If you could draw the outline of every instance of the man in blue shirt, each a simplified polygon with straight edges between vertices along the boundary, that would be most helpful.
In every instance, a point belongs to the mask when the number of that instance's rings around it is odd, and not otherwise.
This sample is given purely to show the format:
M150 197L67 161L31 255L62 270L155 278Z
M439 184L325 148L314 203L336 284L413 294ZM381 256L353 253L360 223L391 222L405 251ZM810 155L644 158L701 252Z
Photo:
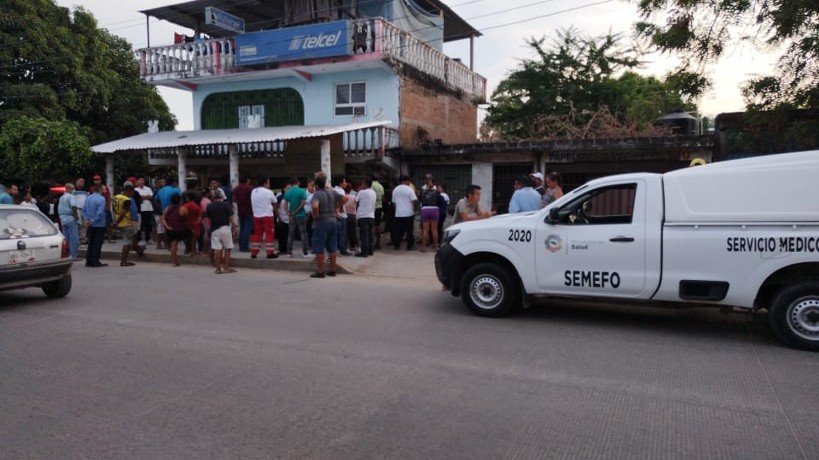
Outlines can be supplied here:
M70 256L73 260L77 260L79 241L79 216L74 195L75 189L74 184L68 183L65 186L65 192L61 197L58 204L58 213L63 233L69 245Z
M179 188L175 186L175 181L169 180L166 185L158 190L155 196L155 198L158 203L160 207L160 215L169 206L171 202L171 198L175 195L180 195L181 197L181 192Z
M509 209L510 214L534 211L539 210L541 198L540 194L531 187L531 180L523 175L515 180L515 191L510 202Z
M85 218L89 224L88 233L88 247L86 255L86 266L94 268L108 266L100 261L102 245L105 237L106 226L106 201L99 191L96 187L91 187L90 191L91 195L87 197L83 213Z
M16 184L9 184L8 189L1 184L0 185L0 204L14 204L14 198L12 198L18 194L18 188Z

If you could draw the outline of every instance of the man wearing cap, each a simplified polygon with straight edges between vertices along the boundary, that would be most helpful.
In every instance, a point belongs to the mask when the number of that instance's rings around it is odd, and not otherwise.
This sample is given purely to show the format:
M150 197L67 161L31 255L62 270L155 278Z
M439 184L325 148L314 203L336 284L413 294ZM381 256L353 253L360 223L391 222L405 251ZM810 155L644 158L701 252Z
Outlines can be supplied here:
M120 265L124 267L136 265L127 260L129 253L132 248L137 251L138 255L142 256L144 252L144 248L138 245L136 232L139 213L134 196L134 186L132 182L126 181L123 185L123 190L121 194L116 195L113 200L114 225L122 232L123 238L123 245Z
M542 173L538 172L535 172L530 175L530 177L534 183L534 190L540 194L541 198L541 202L540 207L542 208L547 205L546 189L544 185L544 177Z
M145 181L144 178L138 178L135 189L141 200L140 207L140 229L138 233L138 240L142 240L149 245L153 231L153 225L155 221L154 217L153 196L153 192L151 188L145 185Z
M522 176L515 180L515 191L510 202L509 209L510 214L535 211L541 208L541 195L531 187L531 182L528 177Z

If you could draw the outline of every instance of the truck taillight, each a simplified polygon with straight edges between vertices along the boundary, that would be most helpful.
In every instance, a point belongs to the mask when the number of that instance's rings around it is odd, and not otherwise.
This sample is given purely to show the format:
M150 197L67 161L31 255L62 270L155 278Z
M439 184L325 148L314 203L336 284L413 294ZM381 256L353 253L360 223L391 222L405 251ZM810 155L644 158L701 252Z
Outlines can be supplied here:
M61 258L68 258L70 255L70 248L68 243L66 239L63 239L61 247Z

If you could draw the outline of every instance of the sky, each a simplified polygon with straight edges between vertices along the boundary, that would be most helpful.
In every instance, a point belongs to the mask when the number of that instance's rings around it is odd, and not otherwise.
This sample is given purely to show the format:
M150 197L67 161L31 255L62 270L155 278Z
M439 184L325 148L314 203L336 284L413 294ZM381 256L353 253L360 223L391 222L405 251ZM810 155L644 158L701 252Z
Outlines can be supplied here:
M596 36L609 32L622 33L627 41L632 39L633 25L639 18L635 4L625 0L613 0L573 11L537 18L566 9L599 2L594 0L443 0L478 30L507 23L529 20L512 26L487 29L482 36L475 40L475 71L488 79L488 97L500 81L524 59L532 56L524 41L532 37L554 37L559 29L573 27L585 34ZM721 61L709 68L714 85L697 103L701 113L712 117L723 112L740 111L744 109L741 91L742 83L756 75L771 73L776 57L749 45L738 45L731 49ZM59 5L69 7L81 6L94 14L100 26L130 41L136 50L147 45L145 17L138 11L183 2L179 0L140 0L122 1L100 0L56 0ZM193 130L192 98L190 92L159 86L160 93L179 122L178 130ZM677 65L677 59L668 55L652 54L645 57L646 64L639 72L646 75L663 76ZM151 25L151 44L155 46L172 43L174 31L181 33L186 30L170 23L153 19ZM469 62L469 40L445 44L444 52L451 57Z

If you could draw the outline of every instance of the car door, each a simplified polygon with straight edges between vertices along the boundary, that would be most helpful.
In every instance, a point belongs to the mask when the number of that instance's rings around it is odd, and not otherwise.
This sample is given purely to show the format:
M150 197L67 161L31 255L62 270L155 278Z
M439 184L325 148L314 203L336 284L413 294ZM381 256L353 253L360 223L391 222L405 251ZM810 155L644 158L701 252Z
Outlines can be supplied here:
M543 245L536 255L536 267L539 285L542 291L549 294L591 296L637 297L644 291L646 284L646 252L645 248L646 224L646 187L644 181L638 179L590 187L550 213L552 220L548 217L538 223L538 239Z

